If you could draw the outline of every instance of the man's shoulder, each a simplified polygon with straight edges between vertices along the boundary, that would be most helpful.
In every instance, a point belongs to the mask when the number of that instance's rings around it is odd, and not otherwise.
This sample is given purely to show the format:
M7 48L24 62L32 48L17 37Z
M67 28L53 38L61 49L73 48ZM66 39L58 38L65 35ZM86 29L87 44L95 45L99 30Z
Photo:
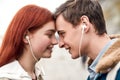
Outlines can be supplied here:
M107 80L111 80L109 79L114 80L120 80L120 62L118 62L118 64L109 72L107 76Z
M117 72L116 79L114 80L120 80L120 67L119 70Z

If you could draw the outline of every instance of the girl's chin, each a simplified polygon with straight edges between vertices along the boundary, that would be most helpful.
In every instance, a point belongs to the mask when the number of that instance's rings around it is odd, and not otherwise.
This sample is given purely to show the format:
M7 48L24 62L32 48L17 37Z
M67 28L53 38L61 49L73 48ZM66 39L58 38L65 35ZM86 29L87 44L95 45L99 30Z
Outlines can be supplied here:
M48 51L44 53L42 58L50 58L51 57L51 53L53 52Z

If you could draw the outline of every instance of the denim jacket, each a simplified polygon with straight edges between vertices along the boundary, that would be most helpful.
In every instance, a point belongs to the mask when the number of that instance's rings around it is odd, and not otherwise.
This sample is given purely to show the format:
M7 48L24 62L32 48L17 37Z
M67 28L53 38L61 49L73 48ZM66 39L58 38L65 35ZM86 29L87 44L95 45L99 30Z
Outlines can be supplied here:
M110 79L111 80L120 80L120 34L118 37L117 35L117 39L118 38L116 42L110 46L102 57L101 57L96 66L96 73L98 74L97 77L96 76L94 80L107 80L108 77L115 77ZM88 62L88 66L89 64L90 66L93 61L91 58ZM113 69L117 66L118 67L117 70ZM90 80L90 76L89 76L87 80ZM116 37L112 37L112 38L116 38Z

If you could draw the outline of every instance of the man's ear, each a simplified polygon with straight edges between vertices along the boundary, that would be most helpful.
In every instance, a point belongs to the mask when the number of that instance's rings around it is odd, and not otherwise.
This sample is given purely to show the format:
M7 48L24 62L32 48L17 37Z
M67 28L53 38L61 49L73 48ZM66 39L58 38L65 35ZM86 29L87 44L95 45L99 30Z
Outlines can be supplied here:
M83 15L80 19L81 23L85 23L86 26L90 23L89 18L87 16Z
M81 21L80 25L81 25L82 30L84 30L84 32L88 32L90 27L89 25L90 21L89 23L89 18L87 16L83 15L80 19Z

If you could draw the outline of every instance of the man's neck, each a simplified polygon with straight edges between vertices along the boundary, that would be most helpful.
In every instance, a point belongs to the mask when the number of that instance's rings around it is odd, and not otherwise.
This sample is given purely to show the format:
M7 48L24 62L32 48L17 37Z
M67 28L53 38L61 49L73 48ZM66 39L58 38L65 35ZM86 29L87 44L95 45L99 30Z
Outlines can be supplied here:
M94 60L97 56L99 53L103 48L110 40L110 38L105 34L100 36L99 35L94 37L91 41L89 46L89 50L88 53L89 51L88 55L90 58Z

